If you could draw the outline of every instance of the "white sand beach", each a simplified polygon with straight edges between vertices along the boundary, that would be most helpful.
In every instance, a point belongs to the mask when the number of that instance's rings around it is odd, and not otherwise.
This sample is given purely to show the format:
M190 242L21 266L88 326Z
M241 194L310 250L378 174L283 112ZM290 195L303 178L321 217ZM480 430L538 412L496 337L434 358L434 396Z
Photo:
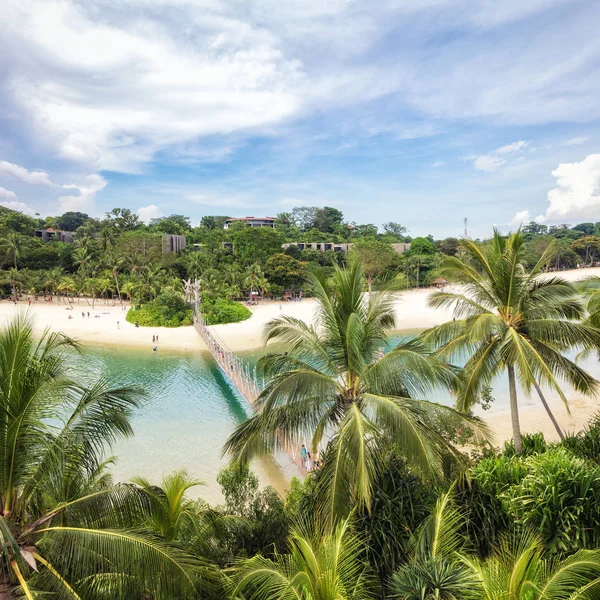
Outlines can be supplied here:
M62 332L85 344L111 345L153 348L152 335L159 335L158 350L193 352L206 350L203 342L193 327L175 328L137 328L125 320L126 312L119 306L106 305L100 300L93 309L84 298L73 304L73 310L67 310L68 305L55 299L51 302L44 302L42 298L35 303L20 302L16 306L12 301L0 300L0 327L18 313L29 312L35 319L36 328L41 331L46 328ZM234 351L246 351L262 347L265 323L282 314L289 315L311 323L314 316L315 304L310 298L299 302L284 302L266 301L252 308L253 316L244 322L213 327L214 332ZM402 292L396 302L397 326L399 330L422 329L442 323L452 318L450 311L430 309L427 305L427 300L433 289L421 289ZM550 404L555 409L559 421L567 431L578 431L588 422L591 415L600 410L600 402L569 393L571 412L569 417L559 398L550 397ZM557 435L538 400L523 398L521 414L522 430L528 432L541 431L552 440ZM506 400L496 394L496 405L489 414L482 413L495 433L497 444L511 437L510 422L507 411L501 408L507 406ZM581 280L590 276L600 276L600 268L560 272L559 276L572 281ZM600 368L595 375L600 376Z

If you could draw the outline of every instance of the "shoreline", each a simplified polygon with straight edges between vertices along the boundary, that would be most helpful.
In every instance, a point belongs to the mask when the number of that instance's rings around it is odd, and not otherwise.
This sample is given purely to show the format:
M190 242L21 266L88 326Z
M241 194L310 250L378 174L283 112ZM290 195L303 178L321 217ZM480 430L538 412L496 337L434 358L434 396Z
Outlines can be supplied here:
M152 335L159 335L158 350L190 355L208 353L208 349L194 327L164 328L136 327L125 320L126 312L118 304L114 306L98 301L93 309L84 298L69 311L68 306L55 298L52 302L39 301L30 305L22 300L15 306L12 301L0 300L0 328L18 313L28 313L35 319L35 330L41 333L46 328L64 333L84 345L103 346L115 346L131 349L145 349L151 352L154 345ZM250 308L253 317L239 323L211 326L212 331L234 351L245 353L265 348L262 339L264 327L271 320L283 314L311 323L315 315L316 302L310 298L299 302L264 301L258 305ZM427 298L436 289L426 288L408 290L400 293L395 303L397 333L415 332L452 320L452 311L427 307ZM570 417L557 396L549 395L548 401L563 429L568 432L579 431L600 408L599 400L584 397L565 389L571 408ZM545 411L535 396L528 399L521 395L519 401L522 432L542 431L549 441L558 437ZM506 392L495 390L496 402L491 411L478 413L496 434L496 446L512 437ZM600 277L600 267L546 274L550 277L557 275L572 282L595 275ZM596 361L590 370L600 380L600 364Z

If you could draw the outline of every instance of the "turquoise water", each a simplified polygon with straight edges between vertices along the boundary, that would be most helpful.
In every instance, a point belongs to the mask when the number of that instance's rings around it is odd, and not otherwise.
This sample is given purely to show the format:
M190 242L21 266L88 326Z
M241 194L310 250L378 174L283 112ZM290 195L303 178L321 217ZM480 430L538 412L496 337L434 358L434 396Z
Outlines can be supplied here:
M109 379L114 386L135 385L142 387L147 393L133 419L134 437L118 443L112 452L118 458L113 470L116 480L125 481L138 474L158 483L163 474L183 467L207 484L198 490L198 495L213 503L220 500L219 486L216 482L217 473L227 462L220 456L223 444L234 427L245 420L247 414L244 400L228 383L208 353L155 353L139 350L86 346L83 356L74 359L75 365L82 378L90 380L101 377ZM284 485L281 470L270 460L253 466L263 483L271 483L280 488Z
M145 350L110 348L87 346L83 356L75 358L74 362L81 378L91 380L101 377L109 379L113 385L138 385L148 392L133 419L134 437L118 443L112 452L118 457L113 472L117 480L126 481L137 475L148 477L152 481L158 483L162 475L176 469L184 468L207 484L196 493L211 503L219 502L221 498L216 478L219 470L227 463L221 456L222 447L234 427L245 420L249 411L244 400L224 377L208 352L186 353L149 352ZM264 485L270 483L282 491L295 469L280 458L283 469L271 459L252 465ZM494 383L493 395L496 399L488 415L508 409L508 386L505 376ZM438 390L427 399L449 405L455 402L447 390ZM599 362L594 357L582 364L596 377L600 376ZM395 344L403 338L415 337L413 331L393 336L390 343ZM520 394L520 406L537 403L537 398L528 398ZM257 351L243 355L252 363L265 351Z

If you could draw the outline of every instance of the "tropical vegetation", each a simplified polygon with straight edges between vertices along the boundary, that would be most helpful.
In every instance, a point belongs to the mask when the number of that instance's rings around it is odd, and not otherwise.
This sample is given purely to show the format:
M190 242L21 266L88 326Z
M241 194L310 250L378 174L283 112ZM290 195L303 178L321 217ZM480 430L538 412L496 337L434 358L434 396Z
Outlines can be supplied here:
M276 230L236 226L224 232L221 217L206 217L197 229L178 214L143 226L127 209L114 209L102 222L74 212L42 224L76 232L74 244L40 243L30 232L42 222L8 210L0 213L0 250L5 261L0 285L8 298L47 296L49 302L133 302L128 318L164 325L190 322L181 279L199 279L206 320L242 319L249 309L233 299L293 290L315 296L317 319L311 324L283 315L269 323L264 337L270 345L259 364L266 381L254 415L233 431L223 451L234 460L218 474L224 504L212 507L202 500L202 480L181 469L156 480L140 477L118 484L111 475L112 449L117 441L132 434L131 417L143 399L143 390L77 376L72 355L84 350L62 333L36 332L29 317L19 317L0 327L0 599L163 600L180 599L293 600L596 600L600 595L600 415L580 432L568 432L546 398L548 389L567 402L572 390L593 396L599 383L572 357L579 355L595 361L600 347L598 281L593 279L574 285L547 271L575 261L594 263L596 224L548 229L533 223L507 237L495 234L487 241L414 239L409 253L391 255L387 244L409 240L401 225L387 222L383 229L345 223L339 210L303 207L279 216ZM395 320L393 289L432 280L436 276L454 285L431 296L433 306L453 308L454 319L415 338L389 343ZM271 487L262 488L250 468L253 458L302 444L310 450L313 468L282 497ZM494 402L490 387L498 377L508 377L514 438L500 449L473 410ZM557 427L556 441L520 433L519 395L530 393L540 401ZM346 257L290 247L282 253L282 240L321 240L325 233L332 241L353 240L356 244ZM163 233L183 233L200 246L179 254L165 253L157 242ZM452 391L457 403L453 408L431 401L435 390Z

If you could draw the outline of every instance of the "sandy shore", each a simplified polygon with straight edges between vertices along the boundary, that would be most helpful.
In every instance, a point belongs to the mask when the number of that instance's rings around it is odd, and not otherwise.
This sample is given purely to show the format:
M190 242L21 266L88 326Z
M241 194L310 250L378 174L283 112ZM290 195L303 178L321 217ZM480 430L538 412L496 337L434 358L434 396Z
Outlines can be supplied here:
M48 327L54 330L59 330L83 343L153 348L152 335L159 335L158 348L171 351L194 352L206 350L204 343L193 327L175 328L137 328L125 320L125 313L119 305L113 306L98 301L93 309L85 300L73 303L73 310L67 310L67 305L54 299L53 303L40 301L29 306L25 301L16 305L8 300L0 301L0 327L16 314L28 311L35 318L36 328L40 331ZM234 351L246 351L261 347L265 325L274 318L282 314L289 315L311 323L315 313L315 302L309 298L301 302L265 302L251 309L253 314L251 318L241 323L214 326L212 330ZM451 312L444 310L434 310L427 307L427 299L431 293L431 289L403 291L396 302L397 329L422 329L442 323L452 318ZM588 422L591 415L600 409L597 401L570 395L571 416L569 416L558 398L551 398L550 402L562 426L569 431L578 431ZM533 397L520 402L522 430L526 432L543 431L551 440L557 435L539 402ZM506 398L496 393L496 410L481 414L490 424L495 432L497 442L511 438L509 412L499 408L507 406ZM573 282L593 275L600 276L600 268L566 271L558 275ZM600 378L600 367L594 374Z

